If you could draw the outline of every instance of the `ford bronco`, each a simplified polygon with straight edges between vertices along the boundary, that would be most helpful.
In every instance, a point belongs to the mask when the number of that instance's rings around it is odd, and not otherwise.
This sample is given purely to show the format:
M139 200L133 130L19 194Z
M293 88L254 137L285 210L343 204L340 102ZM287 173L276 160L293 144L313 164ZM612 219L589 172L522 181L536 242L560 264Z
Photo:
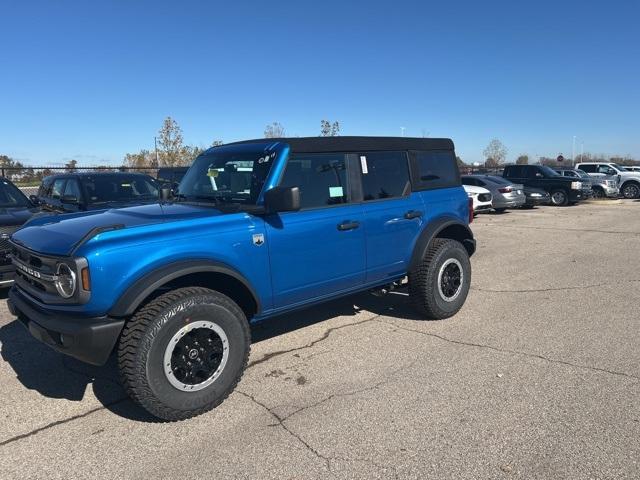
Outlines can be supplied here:
M393 285L407 277L410 301L425 319L444 319L457 313L467 297L471 276L470 258L475 249L468 198L461 185L452 140L443 139L359 137L256 139L211 148L198 156L175 191L163 190L162 200L153 204L34 218L12 236L12 260L16 268L16 282L9 295L9 308L37 339L63 353L92 364L103 365L115 349L126 392L142 407L163 420L180 420L206 412L221 403L235 388L247 364L251 342L249 323L355 292Z

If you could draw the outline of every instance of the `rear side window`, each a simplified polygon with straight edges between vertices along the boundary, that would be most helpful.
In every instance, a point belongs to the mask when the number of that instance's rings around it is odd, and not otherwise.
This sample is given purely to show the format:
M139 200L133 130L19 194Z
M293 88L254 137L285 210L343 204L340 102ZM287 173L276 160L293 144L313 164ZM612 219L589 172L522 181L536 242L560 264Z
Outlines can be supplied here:
M412 152L412 156L414 160L418 178L416 180L417 186L421 189L448 188L460 185L459 175L455 156L452 151L439 151L420 151Z
M362 176L363 200L367 201L399 197L410 194L410 184L408 164L406 153L402 152L371 152L360 154L360 161Z
M349 187L348 187L344 154L292 154L287 163L280 185L288 187L298 186L300 190L300 200L302 209L318 208L347 203Z
M505 168L504 172L504 176L507 178L521 178L525 176L525 171L524 166L509 166Z
M591 165L584 164L579 167L579 168L584 171L588 173L595 173L597 169L597 165L595 165L591 164Z

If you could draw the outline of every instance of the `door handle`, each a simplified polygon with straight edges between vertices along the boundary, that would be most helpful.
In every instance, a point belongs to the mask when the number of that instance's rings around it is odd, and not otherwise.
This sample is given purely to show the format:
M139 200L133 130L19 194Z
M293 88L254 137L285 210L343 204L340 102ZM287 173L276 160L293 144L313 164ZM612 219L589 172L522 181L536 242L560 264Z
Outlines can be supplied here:
M412 219L421 217L423 214L423 212L415 210L410 210L404 214L404 218L407 219Z
M357 229L360 225L360 223L356 221L346 221L348 222L344 222L337 225L337 229L340 231L344 231Z

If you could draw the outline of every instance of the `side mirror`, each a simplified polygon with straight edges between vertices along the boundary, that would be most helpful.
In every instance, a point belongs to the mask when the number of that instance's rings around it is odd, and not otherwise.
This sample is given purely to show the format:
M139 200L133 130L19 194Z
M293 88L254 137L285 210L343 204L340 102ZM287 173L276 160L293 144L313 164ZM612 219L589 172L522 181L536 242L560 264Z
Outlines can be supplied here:
M535 175L536 178L542 178L544 177L543 174L542 174L538 172L536 172Z
M160 200L163 201L167 201L171 198L172 194L172 190L170 186L166 185L163 185L160 189Z
M299 187L275 187L265 192L265 206L268 213L295 211L300 210L300 192Z
M29 195L29 199L34 205L38 205L41 203L36 195Z
M73 204L77 204L78 202L78 198L74 195L64 195L61 197L61 201L62 203Z

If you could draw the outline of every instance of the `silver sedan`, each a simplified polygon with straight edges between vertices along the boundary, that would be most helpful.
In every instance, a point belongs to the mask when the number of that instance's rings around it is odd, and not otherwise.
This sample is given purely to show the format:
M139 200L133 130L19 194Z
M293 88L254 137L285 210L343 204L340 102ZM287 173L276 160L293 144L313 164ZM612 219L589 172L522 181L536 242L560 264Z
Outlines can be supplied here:
M513 183L506 179L501 177L489 175L462 175L462 181L463 185L472 185L482 187L488 189L491 193L493 198L492 205L496 212L502 212L509 208L516 208L522 206L526 200L522 185Z

